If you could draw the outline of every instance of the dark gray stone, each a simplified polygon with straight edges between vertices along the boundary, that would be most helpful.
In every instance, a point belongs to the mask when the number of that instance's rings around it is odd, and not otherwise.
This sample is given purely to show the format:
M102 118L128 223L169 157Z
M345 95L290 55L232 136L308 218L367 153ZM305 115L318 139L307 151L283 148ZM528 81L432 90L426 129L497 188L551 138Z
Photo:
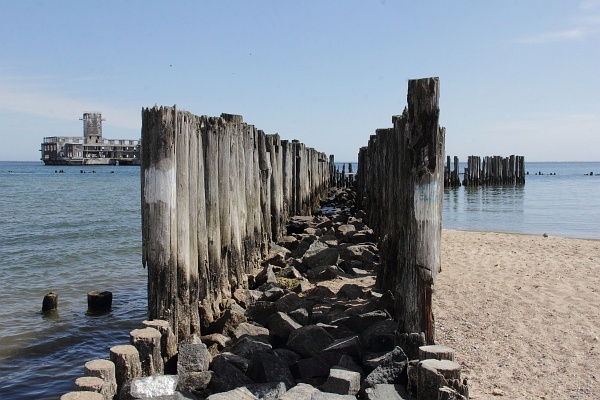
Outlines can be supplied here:
M236 339L246 336L251 336L255 339L263 340L268 342L269 333L269 329L249 323L245 322L240 324L239 324L233 334L233 337Z
M309 324L310 322L311 314L309 309L305 308L299 308L289 312L288 315L301 325L304 326Z
M261 383L274 383L283 382L289 389L295 385L295 382L286 360L280 357L276 353L269 351L263 351L253 354L251 361L251 366L248 372L249 376L256 382Z
M364 293L362 288L356 284L346 284L341 287L337 293L337 297L345 299L353 300L364 297Z
M246 373L249 367L250 360L246 358L230 352L223 352L215 357L221 357L234 366L244 373Z
M396 347L394 350L386 354L379 365L366 377L363 383L363 388L367 388L372 387L376 384L395 384L400 383L404 384L408 381L406 368L408 363L408 359L400 347Z
M213 372L211 371L204 371L202 372L191 372L183 374L178 374L179 378L177 384L177 391L187 392L196 391L201 391L205 390L208 386L212 378Z
M282 312L278 312L269 317L269 331L271 335L276 336L282 339L287 341L291 332L302 327L302 325L293 320L290 316Z
M273 352L285 360L290 367L295 364L301 359L300 355L293 351L288 349L282 348L278 348L280 349L274 349Z
M287 313L290 311L302 306L305 301L299 297L297 293L292 292L286 294L281 297L275 302L277 311Z
M397 328L397 322L392 319L387 319L378 322L365 329L361 335L362 341L364 343L367 350L373 352L379 352L390 351L394 348L395 336L395 332Z
M315 356L321 354L326 347L333 343L334 338L322 328L315 325L310 325L303 327L296 330L291 333L287 342L287 347L305 357Z
M322 352L336 352L342 354L347 354L358 359L361 359L363 354L363 349L358 336L354 336L337 339L326 348Z
M211 367L214 373L209 385L210 388L217 392L225 392L253 383L253 381L237 368L228 362L224 357L216 356L213 360Z
M320 266L333 265L337 265L341 261L339 252L336 248L330 247L319 241L317 241L312 244L310 249L306 253L303 259L303 263L310 269L315 268ZM313 253L311 250L314 246L318 246L319 250Z
M402 385L396 384L377 384L372 387L365 390L365 396L366 400L411 400L412 398L406 391Z
M254 321L263 326L267 326L269 317L277 311L276 305L272 302L266 301L258 301L248 307L245 314L247 318Z
M206 400L260 400L254 394L245 387L237 387L239 388L234 388L230 390L210 395Z
M326 383L322 386L322 390L326 392L335 393L345 395L356 395L360 389L360 373L343 369L332 368Z
M270 350L272 347L269 343L251 336L244 336L235 341L232 345L227 347L226 350L239 356L250 359L253 353L260 351Z
M284 289L280 287L272 287L264 292L260 299L262 301L269 301L273 302L277 300L282 297L285 293Z
M286 385L282 382L272 382L270 383L258 383L247 385L246 384L246 388L261 400L277 400L281 398L286 392Z
M202 372L208 370L211 360L211 355L204 343L199 343L195 344L179 344L177 370L178 374L185 374L191 372Z

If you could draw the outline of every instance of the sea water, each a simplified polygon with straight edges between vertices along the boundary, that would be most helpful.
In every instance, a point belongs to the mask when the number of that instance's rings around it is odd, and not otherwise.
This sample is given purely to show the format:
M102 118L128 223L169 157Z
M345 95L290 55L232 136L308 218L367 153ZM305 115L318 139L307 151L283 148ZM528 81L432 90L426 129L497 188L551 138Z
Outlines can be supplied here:
M75 379L82 375L85 362L97 358L108 358L110 346L129 343L129 331L138 328L146 317L147 298L146 289L147 273L141 264L140 167L80 167L46 166L38 162L0 163L0 275L3 279L0 294L0 399L58 399L60 395L71 390ZM526 184L444 189L443 228L514 232L600 239L600 163L526 163ZM111 312L101 315L87 315L87 293L92 290L113 291L113 306ZM41 313L42 298L50 291L58 292L58 312L46 315Z

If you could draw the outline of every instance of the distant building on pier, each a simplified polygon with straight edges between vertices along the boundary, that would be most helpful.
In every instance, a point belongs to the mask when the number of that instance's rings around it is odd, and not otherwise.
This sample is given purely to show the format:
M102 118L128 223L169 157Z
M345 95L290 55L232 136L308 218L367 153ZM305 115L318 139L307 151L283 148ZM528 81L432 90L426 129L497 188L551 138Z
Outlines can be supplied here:
M83 120L83 137L60 136L44 137L41 147L41 160L47 165L140 165L140 153L141 141L126 139L104 139L102 135L102 116L100 112L86 112L80 120Z

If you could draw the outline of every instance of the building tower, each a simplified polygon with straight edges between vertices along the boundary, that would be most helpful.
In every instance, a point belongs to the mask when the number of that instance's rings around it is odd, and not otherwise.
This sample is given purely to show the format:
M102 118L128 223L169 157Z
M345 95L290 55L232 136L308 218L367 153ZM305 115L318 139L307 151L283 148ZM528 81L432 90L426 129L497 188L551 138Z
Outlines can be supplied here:
M85 144L103 143L102 132L102 122L106 119L102 119L101 112L86 112L80 120L83 120L83 124L84 140Z

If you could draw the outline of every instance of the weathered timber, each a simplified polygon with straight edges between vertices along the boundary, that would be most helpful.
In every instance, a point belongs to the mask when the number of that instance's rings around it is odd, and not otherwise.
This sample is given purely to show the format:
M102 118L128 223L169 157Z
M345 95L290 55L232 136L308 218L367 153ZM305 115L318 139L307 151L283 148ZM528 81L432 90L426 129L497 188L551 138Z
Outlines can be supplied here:
M468 156L467 166L464 169L464 174L462 184L466 186L491 185L512 184L525 184L525 165L524 156L518 156L512 155L508 157L494 156L479 157L479 156ZM446 187L451 187L460 186L460 181L458 178L458 158L454 156L454 166L455 170L450 173L450 156L448 156L445 171L445 179L444 183Z
M142 197L143 265L148 267L149 318L167 320L179 341L206 328L221 316L223 302L238 288L247 284L247 274L268 251L270 244L283 236L289 215L309 214L329 187L330 174L326 156L296 141L282 141L278 135L268 135L243 121L241 116L223 113L221 117L196 116L172 107L142 109Z
M426 344L434 343L434 329L432 307L432 287L441 264L441 218L443 196L444 166L444 145L445 129L439 126L439 78L429 78L408 81L408 105L401 116L394 116L392 120L394 127L390 129L378 129L375 136L371 136L368 147L360 148L357 184L358 199L369 216L369 223L379 236L381 266L376 283L384 289L392 290L396 298L395 318L398 322L398 333L424 333Z

